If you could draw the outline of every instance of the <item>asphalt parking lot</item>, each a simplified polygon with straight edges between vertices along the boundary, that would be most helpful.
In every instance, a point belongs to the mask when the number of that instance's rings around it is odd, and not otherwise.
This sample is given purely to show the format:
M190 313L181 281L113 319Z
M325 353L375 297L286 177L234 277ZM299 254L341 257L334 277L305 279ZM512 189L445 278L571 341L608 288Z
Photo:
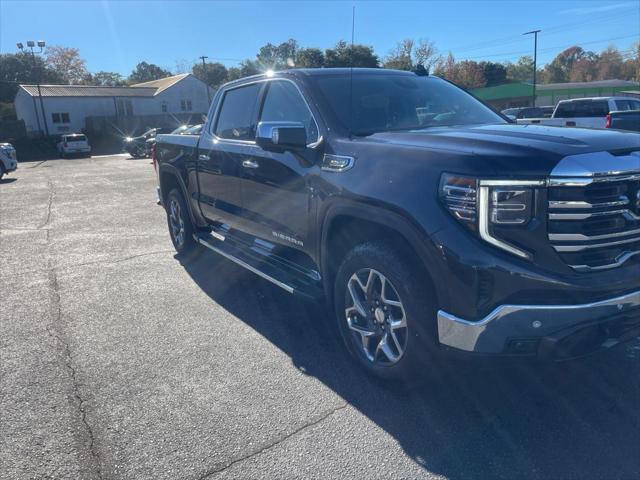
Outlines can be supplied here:
M601 355L544 369L525 364L509 366L444 364L424 367L439 371L434 380L420 387L390 389L366 378L345 356L323 308L298 301L269 283L206 251L180 263L174 256L161 207L155 206L153 170L148 159L135 160L122 156L23 163L15 173L0 182L0 479L173 479L264 478L632 479L640 477L640 340Z

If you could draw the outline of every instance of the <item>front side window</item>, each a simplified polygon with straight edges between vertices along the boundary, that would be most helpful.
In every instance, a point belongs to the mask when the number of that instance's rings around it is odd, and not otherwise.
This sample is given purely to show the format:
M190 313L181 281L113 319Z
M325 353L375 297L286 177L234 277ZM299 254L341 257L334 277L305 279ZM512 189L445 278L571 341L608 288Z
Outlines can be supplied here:
M353 84L351 89L349 74L328 74L318 75L313 79L338 123L356 135L366 135L377 132L400 130L419 130L428 128L458 125L487 124L506 124L505 119L461 89L436 77L398 74L394 73L374 74L360 74L353 75Z
M216 124L215 133L219 138L238 140L255 140L255 112L261 84L252 84L247 86L236 88L225 92Z
M318 129L314 119L304 99L296 87L291 83L287 81L279 81L275 80L270 82L268 88L263 105L260 120L261 121L296 122L302 123L305 127L307 135L307 141L310 143L316 141L318 137Z

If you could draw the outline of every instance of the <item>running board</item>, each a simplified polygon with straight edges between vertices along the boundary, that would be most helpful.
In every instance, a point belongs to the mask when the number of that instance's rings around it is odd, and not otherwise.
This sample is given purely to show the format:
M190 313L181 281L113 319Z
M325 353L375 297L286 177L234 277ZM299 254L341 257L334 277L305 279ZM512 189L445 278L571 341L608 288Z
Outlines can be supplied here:
M255 274L281 288L291 294L310 300L319 301L323 296L321 282L314 282L306 278L285 271L263 256L252 255L250 251L240 247L231 242L226 242L225 236L214 231L209 233L197 233L193 235L195 241L207 248Z

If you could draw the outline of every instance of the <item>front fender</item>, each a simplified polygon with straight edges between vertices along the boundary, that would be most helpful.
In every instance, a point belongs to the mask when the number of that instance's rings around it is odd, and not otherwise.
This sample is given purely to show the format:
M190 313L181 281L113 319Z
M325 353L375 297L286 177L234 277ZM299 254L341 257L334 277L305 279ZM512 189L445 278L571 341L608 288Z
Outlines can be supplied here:
M444 277L442 254L430 237L421 228L399 212L380 206L367 204L342 198L335 200L323 210L321 226L321 239L318 255L320 265L322 269L325 292L330 296L332 291L331 278L327 274L330 270L330 264L328 244L333 222L339 217L347 216L364 221L376 223L382 227L391 228L402 236L418 255L421 264L429 275L436 291L438 305L448 304L449 294L447 287L443 283L435 280Z

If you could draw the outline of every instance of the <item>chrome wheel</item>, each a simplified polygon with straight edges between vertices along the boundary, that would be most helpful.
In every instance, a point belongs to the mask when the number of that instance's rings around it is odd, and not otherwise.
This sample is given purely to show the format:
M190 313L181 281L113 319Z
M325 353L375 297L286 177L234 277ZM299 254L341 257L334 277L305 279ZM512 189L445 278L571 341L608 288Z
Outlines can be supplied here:
M408 337L408 331L404 306L395 288L387 278L376 270L366 268L358 271L351 276L347 284L345 316L354 344L370 362L380 365L393 365L401 359L406 349Z
M185 225L179 202L175 198L171 198L169 205L169 221L172 235L177 246L180 248L184 246L185 236Z

